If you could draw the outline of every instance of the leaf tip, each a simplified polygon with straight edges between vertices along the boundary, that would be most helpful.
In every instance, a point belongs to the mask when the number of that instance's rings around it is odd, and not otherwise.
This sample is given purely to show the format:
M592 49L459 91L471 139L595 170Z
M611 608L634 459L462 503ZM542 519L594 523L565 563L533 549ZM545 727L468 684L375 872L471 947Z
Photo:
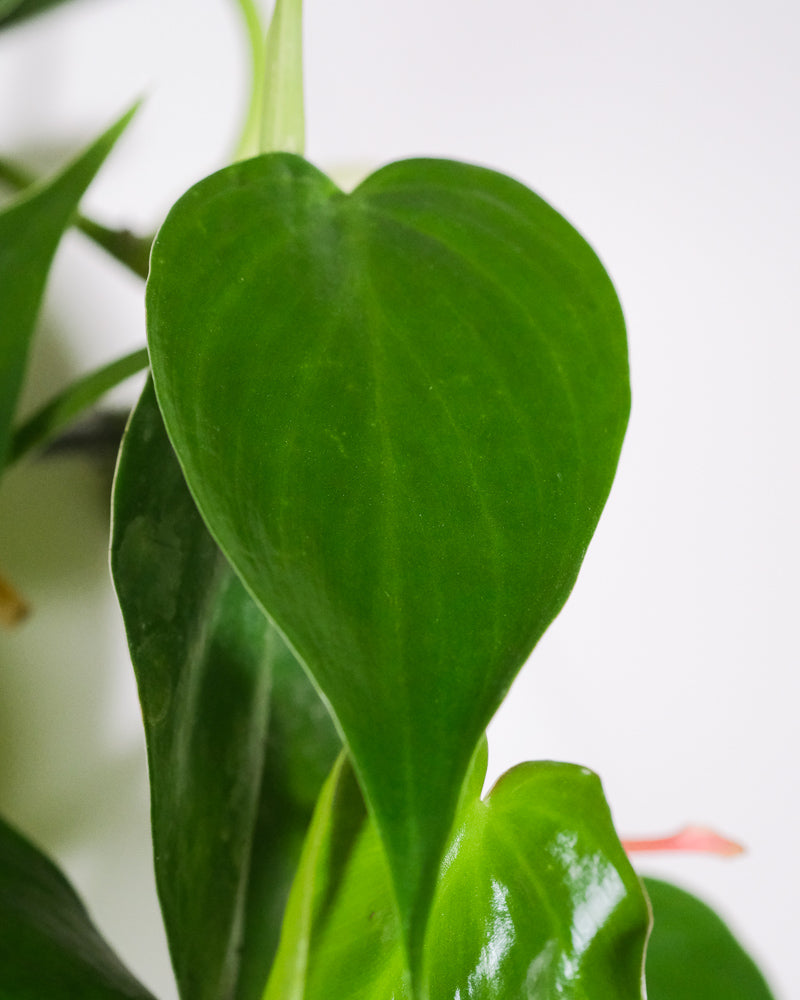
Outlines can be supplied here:
M690 825L670 836L648 839L622 839L622 845L628 853L655 851L672 851L714 854L721 857L732 857L740 855L746 851L745 847L739 843L723 836L710 828Z

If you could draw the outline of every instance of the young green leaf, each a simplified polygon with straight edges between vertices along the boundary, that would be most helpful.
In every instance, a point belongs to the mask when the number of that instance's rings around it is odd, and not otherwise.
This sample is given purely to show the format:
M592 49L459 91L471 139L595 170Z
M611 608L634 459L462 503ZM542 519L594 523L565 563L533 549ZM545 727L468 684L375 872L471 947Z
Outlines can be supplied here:
M70 223L84 192L134 113L135 108L127 113L71 164L51 181L21 196L0 213L0 314L3 320L0 335L0 470L5 463L16 405L23 380L28 351L48 272L60 238Z
M444 161L405 161L383 168L348 196L298 156L276 154L233 165L195 186L172 209L155 242L147 294L148 334L155 385L168 431L202 515L232 564L316 679L338 719L387 853L413 967L417 967L436 871L473 749L520 666L567 598L612 482L630 404L624 324L614 289L594 253L561 216L521 184L486 169Z
M773 1000L773 996L761 972L751 958L742 948L724 922L711 908L689 893L671 884L652 878L644 878L644 884L653 908L653 927L647 949L646 970L648 1000Z
M103 1000L153 1000L152 995L128 972L97 931L77 895L59 870L29 842L0 819L0 996L5 1000Z
M318 800L284 918L279 949L263 1000L303 1000L308 995L315 995L314 979L322 990L330 989L332 998L341 995L357 1000L391 997L395 1000L410 1000L411 990L399 922L384 854L345 751L340 756ZM475 755L463 787L459 817L480 798L486 771L488 750L485 738Z
M186 1000L254 1000L261 995L275 948L286 899L316 796L338 752L339 742L325 708L303 672L228 565L198 515L167 438L150 383L129 422L120 455L113 501L112 567L133 658L146 730L152 799L152 821L157 882L179 989Z
M546 762L521 765L505 775L485 801L480 800L482 770L462 803L457 827L439 871L425 950L423 995L430 1000L508 1000L520 997L560 997L587 1000L641 1000L645 943L650 916L642 888L617 839L598 779L584 768ZM389 876L377 832L368 819L356 784L345 763L341 761L321 796L287 911L281 945L264 1000L409 1000L411 992L403 974L404 958Z

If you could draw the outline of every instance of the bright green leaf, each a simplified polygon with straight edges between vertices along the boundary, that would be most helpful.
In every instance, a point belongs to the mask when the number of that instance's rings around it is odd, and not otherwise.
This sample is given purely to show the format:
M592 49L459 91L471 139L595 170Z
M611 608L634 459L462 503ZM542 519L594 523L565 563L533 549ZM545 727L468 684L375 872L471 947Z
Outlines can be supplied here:
M11 427L24 375L29 346L50 266L62 234L70 224L83 194L133 114L135 109L127 113L69 166L53 179L17 199L0 213L0 345L0 470L5 462L10 440Z
M644 883L653 908L653 928L647 950L646 969L648 1000L773 1000L773 996L763 976L752 959L742 948L720 917L704 903L689 893L671 884L651 878L645 878Z
M547 762L521 765L505 775L486 800L480 801L481 771L459 813L459 821L439 873L425 951L424 995L431 1000L516 1000L523 997L538 1000L640 1000L649 911L641 886L618 840L597 777L577 766ZM321 795L287 913L284 935L265 1000L406 1000L411 995L403 977L403 954L386 865L374 826L368 820L352 773L341 761Z
M377 831L368 818L363 798L348 760L343 753L321 793L286 910L279 950L263 1000L307 1000L320 995L329 1000L408 1000L411 996L398 918L393 899L391 883Z
M375 826L369 820L361 791L344 752L320 794L286 912L279 951L263 1000L301 1000L329 988L331 997L347 996L349 1000L409 1000L410 988L390 879ZM464 815L480 797L487 765L487 748L485 738L479 746L463 788L458 816Z
M114 494L112 566L136 673L147 738L157 882L179 989L187 1000L251 999L260 996L277 942L282 913L316 797L340 746L327 713L304 673L225 561L198 515L164 431L150 383L132 416L121 450Z
M0 997L4 1000L151 1000L152 996L124 967L93 925L83 905L61 872L29 842L0 820Z
M272 155L234 165L193 187L173 208L155 242L147 300L151 363L165 423L199 508L228 558L314 676L338 719L385 846L415 969L438 864L473 749L523 661L568 596L611 484L630 405L624 325L613 287L594 253L564 219L525 187L491 170L430 159L397 163L376 172L349 196L298 156Z

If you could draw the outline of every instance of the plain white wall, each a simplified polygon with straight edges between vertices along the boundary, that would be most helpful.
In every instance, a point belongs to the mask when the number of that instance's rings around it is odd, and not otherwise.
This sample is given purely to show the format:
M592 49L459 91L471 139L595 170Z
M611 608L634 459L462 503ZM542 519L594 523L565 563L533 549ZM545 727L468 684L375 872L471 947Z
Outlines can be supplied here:
M502 0L306 1L307 155L321 167L353 173L408 154L446 155L481 162L519 177L558 207L595 245L617 285L629 325L634 407L617 483L572 598L531 659L491 728L492 776L523 758L576 760L599 771L623 835L666 833L689 821L714 825L749 847L742 859L640 858L640 869L673 877L720 907L762 962L779 996L800 995L796 961L796 894L800 892L795 719L800 691L796 634L798 535L797 409L800 150L798 144L800 17L796 5L780 0L674 0L670 3ZM106 483L80 464L57 462L20 467L0 491L0 565L34 600L35 616L15 634L0 634L0 810L57 855L86 897L97 920L137 973L165 999L173 995L150 874L145 764L135 694L106 570ZM49 163L77 149L141 94L147 101L89 195L86 207L109 221L152 228L186 186L226 161L236 139L247 83L246 47L233 0L85 0L0 36L0 152ZM50 284L26 406L45 396L69 376L143 342L141 294L138 284L74 234L65 241Z

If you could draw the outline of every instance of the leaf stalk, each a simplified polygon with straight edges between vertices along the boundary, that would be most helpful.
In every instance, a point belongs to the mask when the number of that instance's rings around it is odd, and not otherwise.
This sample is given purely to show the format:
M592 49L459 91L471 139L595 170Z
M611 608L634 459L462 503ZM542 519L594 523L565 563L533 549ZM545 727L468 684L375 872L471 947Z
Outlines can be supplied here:
M305 127L302 46L302 0L276 0L275 6L266 39L264 56L263 103L261 122L260 151L265 153L281 151L303 155L305 147Z

